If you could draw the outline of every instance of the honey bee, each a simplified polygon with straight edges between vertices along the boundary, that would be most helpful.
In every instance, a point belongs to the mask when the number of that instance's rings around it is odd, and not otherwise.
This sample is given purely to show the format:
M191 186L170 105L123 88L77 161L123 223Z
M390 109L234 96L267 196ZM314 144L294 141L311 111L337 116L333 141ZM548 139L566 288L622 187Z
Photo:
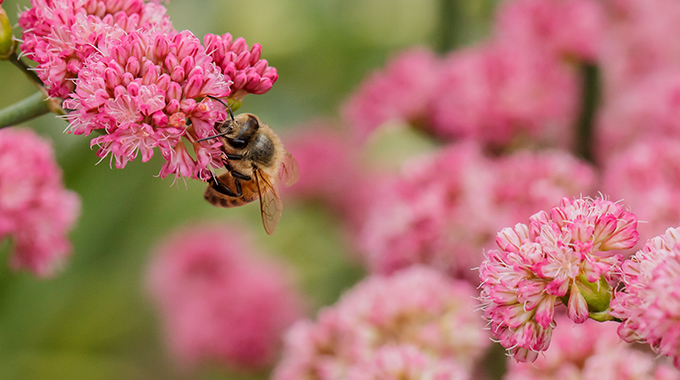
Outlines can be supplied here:
M215 125L218 135L199 139L221 138L222 161L227 172L218 176L214 175L208 180L209 184L204 194L205 200L218 207L238 207L259 199L261 215L265 231L272 236L282 215L282 204L279 194L279 185L283 182L287 186L293 185L299 178L298 164L293 157L283 146L278 136L269 126L261 122L256 115L247 113L234 116L230 107L223 103L229 109L230 119Z

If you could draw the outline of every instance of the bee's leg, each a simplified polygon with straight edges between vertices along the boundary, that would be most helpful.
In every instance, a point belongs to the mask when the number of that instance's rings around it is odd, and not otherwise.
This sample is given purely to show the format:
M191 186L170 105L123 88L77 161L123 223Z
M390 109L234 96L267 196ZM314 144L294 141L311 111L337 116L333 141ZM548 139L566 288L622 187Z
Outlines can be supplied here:
M230 172L232 176L235 180L239 180L248 181L252 180L252 178L239 172L235 171L232 169Z
M227 158L227 159L232 160L242 160L243 158L243 156L239 154L236 154L224 153Z
M221 181L213 175L211 178L211 186L217 191L228 196L237 198L242 196L242 191L239 179L234 178L237 190L237 192L235 192L227 186Z

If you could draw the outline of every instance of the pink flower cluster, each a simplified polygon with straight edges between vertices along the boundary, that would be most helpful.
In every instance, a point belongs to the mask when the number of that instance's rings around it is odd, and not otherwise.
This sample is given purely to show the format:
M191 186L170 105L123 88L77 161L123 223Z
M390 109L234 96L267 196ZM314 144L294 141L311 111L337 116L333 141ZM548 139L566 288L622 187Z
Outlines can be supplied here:
M278 353L284 330L303 315L301 297L290 285L284 275L285 271L280 265L257 256L249 256L254 250L242 231L232 228L197 226L175 232L156 248L156 255L148 269L148 288L160 311L171 350L182 363L189 365L207 361L214 361L232 368L241 369L257 369L271 364Z
M481 247L493 248L495 232L504 226L529 217L537 209L550 207L556 199L591 192L595 183L595 174L591 167L562 152L521 153L496 159L486 158L476 144L460 144L451 146L436 154L413 161L403 169L403 174L381 192L373 195L373 201L368 203L367 217L361 228L359 240L367 262L372 272L387 273L418 263L430 265L459 278L465 278L477 284L478 278L471 268L478 267L483 258Z
M587 321L580 325L565 326L556 330L552 337L554 344L547 350L546 355L537 359L533 364L519 363L512 361L503 380L546 380L559 379L582 380L676 380L680 379L680 374L671 366L663 362L654 362L655 357L648 353L637 350L631 345L620 342L616 332L616 324L611 322L603 323L592 321ZM557 316L557 324L562 326L571 323L565 316Z
M64 102L65 106L74 110L69 116L71 123L69 127L73 133L89 135L93 130L103 130L107 133L93 139L91 144L101 146L97 153L102 159L110 154L118 168L122 168L140 152L145 163L153 156L154 148L158 147L166 161L161 170L161 177L172 175L205 179L210 175L206 169L210 167L221 167L219 141L212 139L196 143L197 139L215 134L213 126L216 120L224 120L227 116L224 107L211 99L195 100L206 96L223 97L229 95L229 84L206 53L199 40L188 31L170 34L160 32L148 33L132 32L109 44L107 54L90 56L79 76L76 90L71 99ZM183 136L193 148L196 158L191 157L181 140Z
M116 40L126 33L139 29L169 31L172 27L164 7L156 2L140 0L31 0L31 8L20 14L19 23L23 30L23 41L21 48L24 55L38 63L36 72L46 86L51 96L64 97L74 91L75 85L73 81L78 75L86 59L106 47L108 40Z
M531 216L529 225L519 223L513 228L506 228L499 232L497 239L499 250L489 250L479 270L482 283L481 298L493 336L510 351L517 361L532 362L549 347L554 321L554 309L556 304L567 301L569 318L578 323L586 322L591 312L606 312L609 306L609 293L607 281L612 280L623 259L618 251L631 248L638 242L637 217L623 209L621 205L602 199L570 199L564 198L559 206L553 208L549 214L543 210Z
M283 359L273 373L273 380L326 379L416 379L429 378L423 374L440 374L442 379L466 379L472 366L489 344L488 335L482 328L482 322L474 311L476 306L472 296L474 289L466 283L450 279L435 270L416 266L397 273L390 277L372 276L357 285L345 294L337 304L321 311L316 322L302 321L295 324L288 333Z
M631 259L624 262L622 269L622 280L625 285L624 289L616 293L612 305L612 315L623 320L618 329L619 335L628 342L643 341L650 345L655 351L672 359L676 368L680 370L680 302L680 227L678 228L669 228L665 233L650 240Z
M27 269L40 276L47 276L54 273L71 251L71 245L67 235L79 216L80 200L77 194L64 188L61 176L61 171L55 161L53 152L49 144L30 131L12 128L0 129L0 239L12 238L14 251L10 259L11 266L15 269Z

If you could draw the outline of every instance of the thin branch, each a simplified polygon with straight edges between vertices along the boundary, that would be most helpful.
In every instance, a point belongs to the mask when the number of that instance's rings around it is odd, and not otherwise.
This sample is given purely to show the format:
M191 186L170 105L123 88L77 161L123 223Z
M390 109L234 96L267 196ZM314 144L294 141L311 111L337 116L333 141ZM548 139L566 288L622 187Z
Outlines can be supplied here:
M3 109L0 110L0 128L16 125L21 123L51 112L49 101L45 99L45 95L41 92L36 92L35 94Z
M593 150L594 138L593 140L594 128L594 121L597 107L600 100L599 71L598 66L588 63L583 63L581 69L583 98L578 125L576 140L577 144L576 149L576 155L591 163L595 163L595 159Z

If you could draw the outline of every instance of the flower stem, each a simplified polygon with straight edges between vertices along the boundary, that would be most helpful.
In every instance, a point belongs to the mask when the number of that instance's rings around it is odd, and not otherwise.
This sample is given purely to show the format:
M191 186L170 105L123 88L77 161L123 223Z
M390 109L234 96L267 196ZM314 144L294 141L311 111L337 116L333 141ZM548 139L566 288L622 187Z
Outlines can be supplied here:
M450 51L461 43L460 38L460 31L462 23L462 7L461 0L439 0L439 21L438 39L436 42L437 51L444 53Z
M46 101L45 96L42 92L36 92L35 94L3 109L0 110L0 128L15 125L42 115L52 112L49 101Z
M40 90L44 92L43 82L42 81L31 67L24 62L24 61L20 59L16 53L13 53L8 59L9 61L23 72L33 84L37 86Z
M600 99L599 76L599 70L597 66L589 63L583 63L581 69L583 95L576 139L577 144L576 149L576 155L591 163L595 163L593 148L593 144L594 120L597 107Z

